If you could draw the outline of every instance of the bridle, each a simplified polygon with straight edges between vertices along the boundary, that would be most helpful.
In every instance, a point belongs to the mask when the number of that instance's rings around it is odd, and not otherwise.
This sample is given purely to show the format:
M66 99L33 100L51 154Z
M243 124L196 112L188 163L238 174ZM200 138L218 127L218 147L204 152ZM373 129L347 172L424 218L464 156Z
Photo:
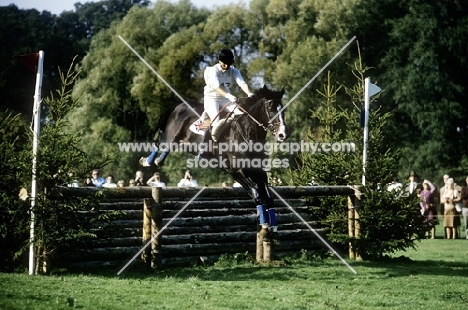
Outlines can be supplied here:
M273 123L267 110L267 107L268 103L274 101L271 99L266 100L268 101L264 101L267 99L263 98L262 110L269 119L266 126L253 117L251 114L236 102L235 103L239 109L254 121L258 126L263 128L266 132L272 132L274 135L276 132L276 128L278 128L282 125L284 125L284 123L281 116L278 117L278 121L274 122ZM279 104L277 107L278 111L281 109Z

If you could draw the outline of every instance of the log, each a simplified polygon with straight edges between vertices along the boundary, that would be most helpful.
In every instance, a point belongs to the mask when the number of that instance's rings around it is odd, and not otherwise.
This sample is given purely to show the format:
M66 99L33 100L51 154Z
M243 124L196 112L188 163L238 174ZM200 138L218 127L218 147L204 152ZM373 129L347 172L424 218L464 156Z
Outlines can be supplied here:
M251 199L238 199L210 200L203 198L198 199L198 198L190 203L189 209L221 209L234 210L238 209L255 210L256 206ZM176 201L164 200L163 203L163 209L168 210L179 210L188 203L185 201ZM303 199L288 199L288 204L294 207L294 208L307 207L309 203ZM277 199L275 201L275 207L278 209L287 207L281 200Z
M63 199L63 197L84 197L95 196L99 194L107 198L151 198L152 188L148 186L143 186L139 187L109 188L81 187L57 187L62 196L56 199ZM297 198L301 198L311 196L321 196L354 195L354 189L350 186L280 186L278 187L270 187L275 191L284 199ZM242 188L205 187L198 197L202 198L206 197L219 199L223 197L230 197L231 199L246 198L250 198L247 192ZM161 189L162 193L165 199L170 198L185 199L189 200L200 192L201 188L187 188L167 187ZM273 194L274 199L277 195Z
M185 244L183 243L199 244L219 242L219 243L242 242L250 242L256 237L255 227L250 227L251 231L244 231L228 232L222 231L215 233L203 233L195 234L184 230L184 234L162 235L162 244L164 245ZM108 238L104 238L93 240L87 243L88 249L95 248L114 247L137 246L144 246L146 242L142 242L142 238L135 236L134 237ZM277 236L277 240L281 242L289 242L289 240L314 240L317 236L309 230L294 229L292 230L280 230ZM323 233L320 229L316 232Z

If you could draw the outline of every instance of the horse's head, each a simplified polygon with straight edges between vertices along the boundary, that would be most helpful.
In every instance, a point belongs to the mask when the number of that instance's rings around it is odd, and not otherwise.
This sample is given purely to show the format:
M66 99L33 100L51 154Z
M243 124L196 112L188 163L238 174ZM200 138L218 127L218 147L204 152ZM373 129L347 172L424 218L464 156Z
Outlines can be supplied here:
M283 107L281 100L285 92L283 88L281 91L273 91L268 89L266 85L256 93L256 98L263 102L263 109L264 113L262 113L262 122L267 123L266 129L274 134L276 142L283 142L287 138L287 134L286 127L284 120Z

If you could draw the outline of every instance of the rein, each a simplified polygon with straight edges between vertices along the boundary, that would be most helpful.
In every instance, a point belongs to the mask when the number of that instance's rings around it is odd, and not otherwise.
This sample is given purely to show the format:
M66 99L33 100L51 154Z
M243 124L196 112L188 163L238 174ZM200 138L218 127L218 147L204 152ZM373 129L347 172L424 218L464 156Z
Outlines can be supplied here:
M259 126L263 128L266 132L273 131L274 131L274 126L272 123L268 122L270 124L267 126L263 125L263 123L261 123L254 118L250 113L241 106L239 105L237 101L235 103L239 109L247 115ZM267 115L268 117L268 113L266 113ZM263 110L263 107L262 108Z

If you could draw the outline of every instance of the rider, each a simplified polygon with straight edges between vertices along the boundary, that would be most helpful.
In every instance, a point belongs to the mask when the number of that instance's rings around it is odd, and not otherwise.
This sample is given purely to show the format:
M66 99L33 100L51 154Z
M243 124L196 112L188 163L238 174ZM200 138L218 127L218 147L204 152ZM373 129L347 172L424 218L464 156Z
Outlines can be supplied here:
M220 121L219 117L216 117L221 109L225 106L225 110L231 113L234 109L234 114L243 114L240 110L236 108L236 97L230 93L230 87L234 81L235 81L242 90L250 97L254 96L238 69L232 66L234 62L234 56L231 50L227 49L221 49L218 55L219 62L213 66L206 68L204 72L204 78L206 85L204 88L204 107L205 111L212 123L212 129L211 133L214 141L217 140L216 134L217 134L221 125L232 120L233 119L224 120ZM204 122L203 118L197 122Z
M227 49L220 49L218 56L219 62L213 66L206 68L204 72L204 78L206 85L204 88L204 111L200 119L196 120L190 127L192 131L205 136L203 141L207 141L207 131L203 132L199 130L200 126L204 121L207 113L212 123L211 135L214 141L218 141L216 136L223 124L231 122L232 118L220 120L217 116L221 108L226 107L224 110L238 114L243 114L239 109L235 109L237 98L231 94L229 88L232 84L234 80L242 90L250 97L254 96L238 69L232 66L234 62L234 56L231 50ZM155 159L159 148L155 147L150 156L140 158L139 162L143 166L150 166L154 162L157 164L158 159ZM199 157L203 155L203 150L199 150Z

